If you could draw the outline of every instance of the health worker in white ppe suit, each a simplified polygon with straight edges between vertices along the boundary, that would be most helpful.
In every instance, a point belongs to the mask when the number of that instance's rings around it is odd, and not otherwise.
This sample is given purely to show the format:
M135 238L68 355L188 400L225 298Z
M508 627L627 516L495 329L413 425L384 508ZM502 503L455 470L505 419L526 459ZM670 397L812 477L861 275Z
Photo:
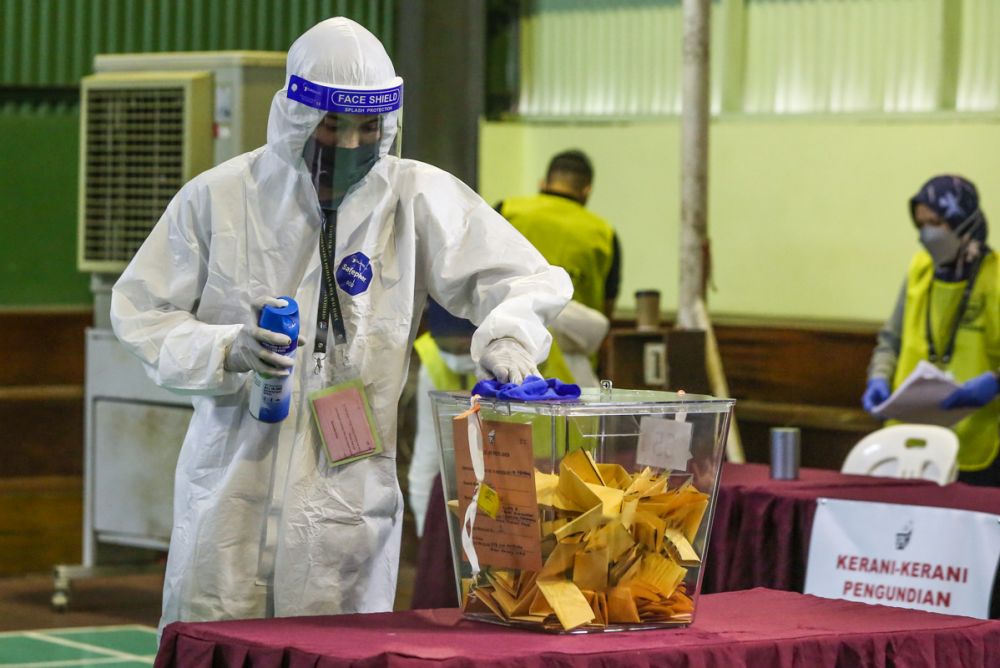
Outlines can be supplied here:
M161 626L174 621L388 611L394 600L401 532L402 502L395 469L396 411L420 315L428 294L451 311L479 324L471 346L481 376L518 381L546 357L551 339L545 328L569 300L572 290L567 274L549 263L483 200L454 177L430 165L398 158L403 87L380 41L348 18L320 22L295 41L288 53L286 86L272 99L267 145L208 170L181 188L112 291L112 322L118 338L142 360L150 376L163 387L193 396L194 414L176 466L173 528L166 572ZM344 463L328 456L311 413L309 394L353 380L362 387L371 411L370 435L381 442L382 452ZM252 371L286 374L293 363L291 412L284 421L271 424L255 420L247 410ZM301 344L293 359L267 351L265 344L289 344L287 337L256 328L257 308L283 294L299 304Z

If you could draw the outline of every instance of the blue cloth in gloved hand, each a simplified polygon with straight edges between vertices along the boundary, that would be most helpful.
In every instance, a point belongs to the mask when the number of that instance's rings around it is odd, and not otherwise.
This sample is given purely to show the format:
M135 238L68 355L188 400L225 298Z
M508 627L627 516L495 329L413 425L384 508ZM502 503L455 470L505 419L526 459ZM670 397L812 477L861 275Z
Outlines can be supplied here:
M1000 382L995 372L987 371L969 380L942 401L939 407L946 409L969 407L982 407L989 403L1000 393Z
M484 380L477 383L472 390L472 394L477 394L483 397L496 398L504 400L533 401L560 399L574 399L579 397L581 393L580 387L575 384L564 383L555 378L544 379L537 376L529 375L523 383L502 383L494 379Z
M888 399L891 394L890 386L885 378L877 377L869 380L862 398L862 405L865 410L874 416L879 417L872 412L875 407Z

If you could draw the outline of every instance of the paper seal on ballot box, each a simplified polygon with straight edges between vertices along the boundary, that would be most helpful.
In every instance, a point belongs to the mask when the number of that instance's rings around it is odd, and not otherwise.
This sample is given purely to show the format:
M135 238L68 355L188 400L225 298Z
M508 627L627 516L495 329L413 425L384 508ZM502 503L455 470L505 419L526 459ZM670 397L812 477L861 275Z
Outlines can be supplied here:
M451 536L466 617L549 632L594 632L686 626L694 621L702 564L711 522L711 513L733 401L659 392L618 391L617 402L586 391L578 402L483 401L470 410L467 396L432 392L441 440L445 493L449 499ZM647 465L649 451L671 452L666 468ZM659 422L678 423L686 425L681 429L659 429ZM646 455L639 457L640 438ZM484 504L483 496L495 497Z

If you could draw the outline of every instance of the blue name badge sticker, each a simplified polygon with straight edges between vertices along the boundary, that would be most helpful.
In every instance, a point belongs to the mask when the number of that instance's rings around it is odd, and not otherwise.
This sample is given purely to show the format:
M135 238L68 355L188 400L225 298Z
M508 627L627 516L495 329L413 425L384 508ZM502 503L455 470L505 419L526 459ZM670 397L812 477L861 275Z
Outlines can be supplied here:
M373 274L369 257L360 252L356 252L343 258L336 270L335 277L340 288L348 294L355 296L366 291L372 282Z
M403 84L401 78L396 77L396 85L376 90L326 86L292 75L289 80L287 91L288 98L314 108L334 113L374 115L392 112L401 108L403 97Z

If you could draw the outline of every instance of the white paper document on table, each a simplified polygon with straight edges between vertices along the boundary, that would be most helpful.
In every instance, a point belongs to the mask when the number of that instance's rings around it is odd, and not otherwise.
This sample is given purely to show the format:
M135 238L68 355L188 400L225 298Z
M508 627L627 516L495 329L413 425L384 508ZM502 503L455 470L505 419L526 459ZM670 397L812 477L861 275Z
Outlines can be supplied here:
M874 413L884 418L899 420L904 422L950 426L974 412L976 408L959 408L948 410L940 409L940 403L956 389L960 386L949 373L942 371L932 364L922 360L886 401L874 407Z

